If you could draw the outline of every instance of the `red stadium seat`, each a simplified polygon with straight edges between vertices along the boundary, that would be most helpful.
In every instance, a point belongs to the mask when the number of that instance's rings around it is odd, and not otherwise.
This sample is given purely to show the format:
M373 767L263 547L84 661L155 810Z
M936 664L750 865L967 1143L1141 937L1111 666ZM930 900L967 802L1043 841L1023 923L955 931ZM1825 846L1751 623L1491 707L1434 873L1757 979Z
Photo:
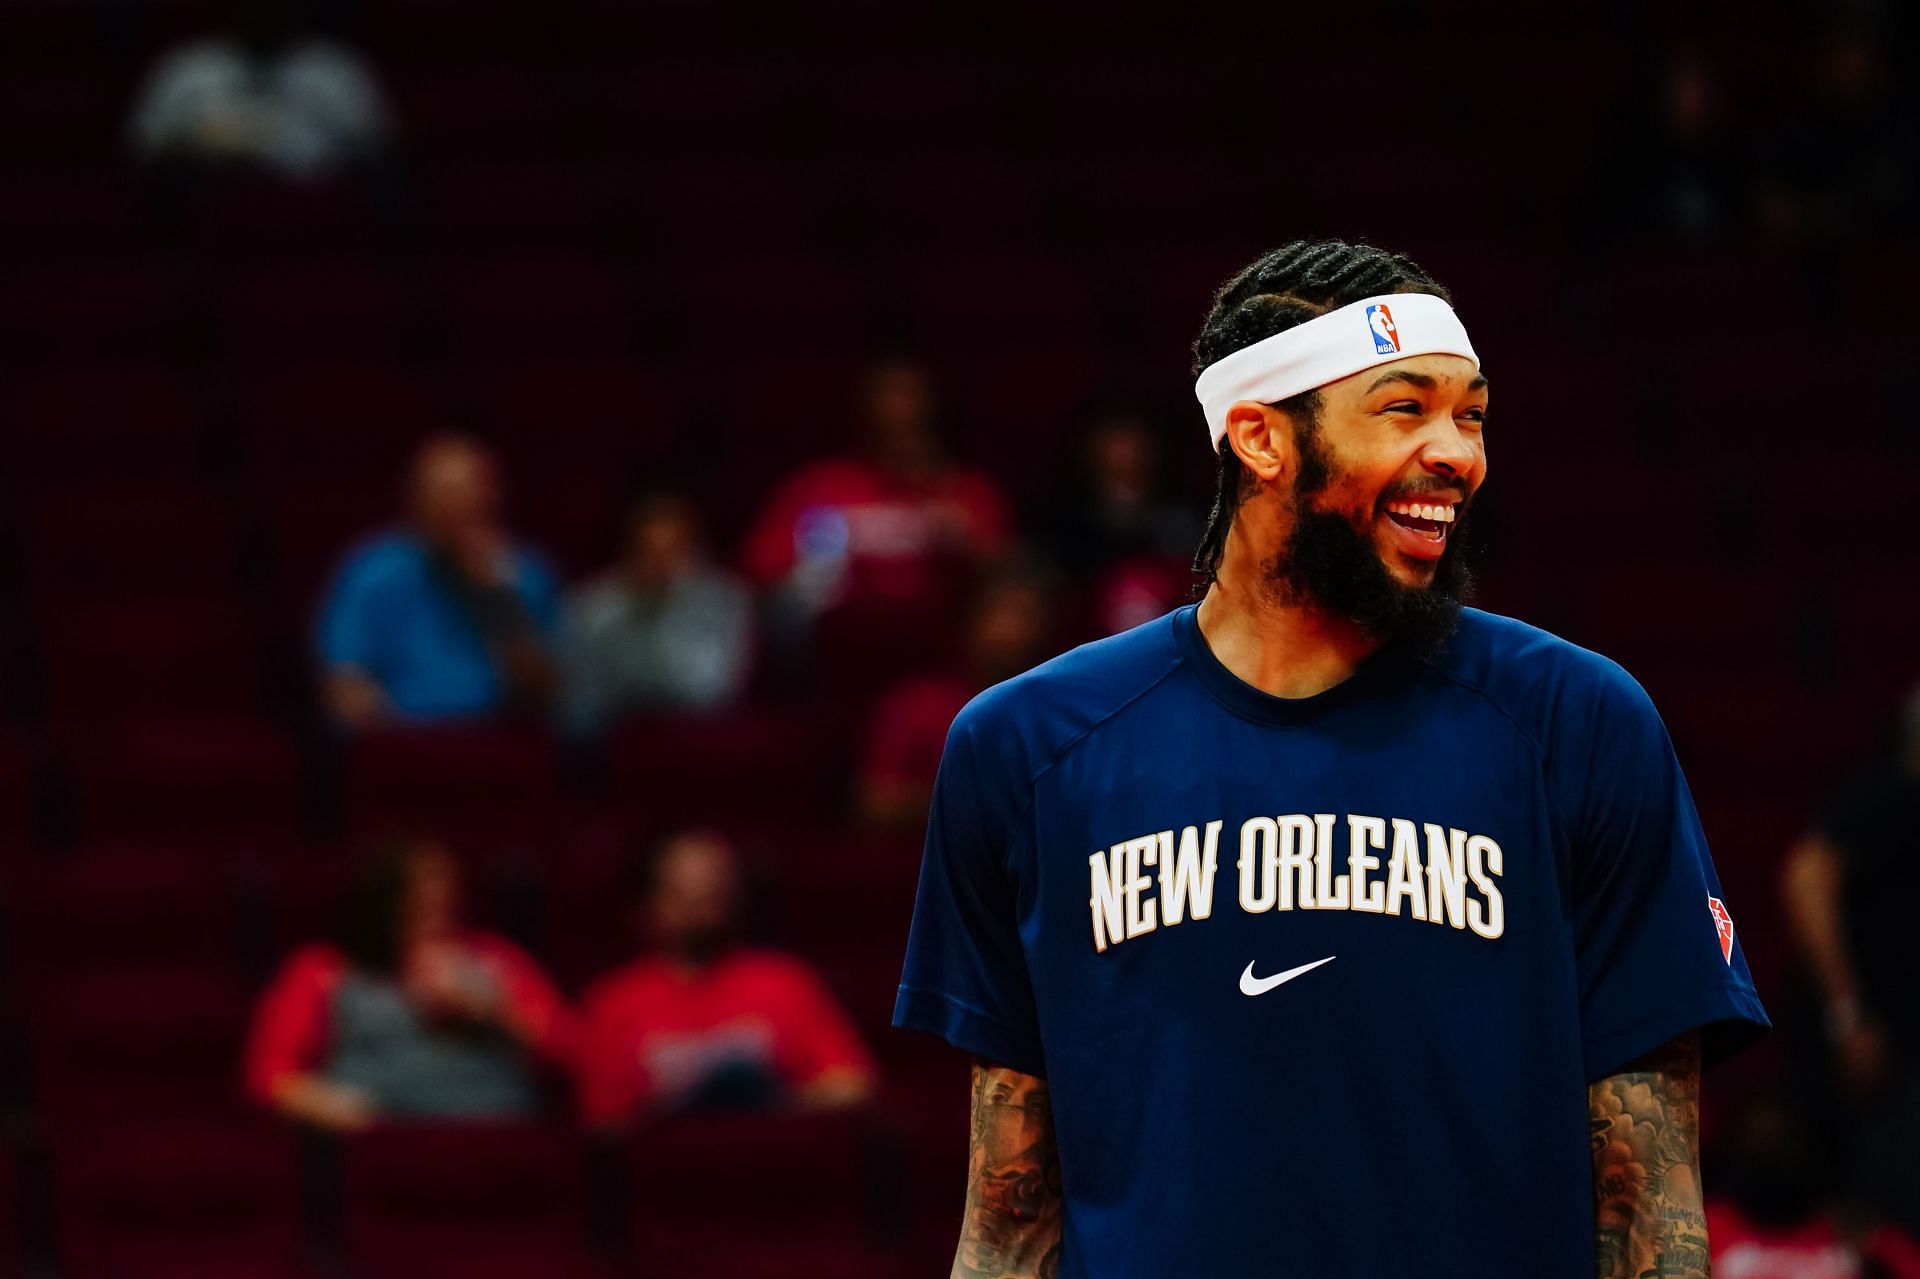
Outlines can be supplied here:
M432 1275L459 1279L505 1279L517 1275L584 1275L588 1271L583 1149L578 1139L564 1127L475 1123L467 1124L397 1125L358 1136L344 1145L346 1251L354 1273L377 1277Z
M1082 348L1091 344L1096 333L1094 300L1083 282L1056 258L1036 255L980 253L898 260L880 274L884 295L903 299L913 334L932 351L1024 350L1037 341Z
M4 398L3 462L17 496L32 499L49 490L71 490L110 481L166 482L184 487L197 479L201 462L199 406L178 378L160 366L145 364L118 364L42 372L12 382Z
M303 1279L305 1258L298 1154L292 1132L262 1119L232 1119L195 1123L147 1118L107 1130L75 1135L57 1145L54 1158L62 1271L74 1279Z
M969 151L923 154L917 145L913 154L870 175L864 183L857 213L867 240L884 244L937 242L957 246L1006 245L1015 247L1044 241L1052 231L1050 202L1030 171L1008 165L1000 154ZM891 110L883 118L899 123Z
M91 363L146 359L166 347L176 302L158 275L137 266L88 264L17 275L0 286L0 346L15 363Z
M250 1006L248 993L235 978L184 969L148 972L136 969L43 980L26 991L38 1106L56 1131L111 1130L118 1124L141 1119L222 1116L238 1105L241 1054Z
M775 157L749 157L729 149L671 159L648 169L638 190L629 196L632 219L657 242L692 251L720 255L739 252L742 245L789 248L795 253L818 253L837 231L835 198L844 194L828 174Z
M40 759L37 751L11 733L0 731L0 847L15 853L26 844L33 825L40 777Z
M10 913L8 942L19 973L30 983L60 982L88 973L195 970L219 976L232 970L236 936L234 886L226 869L195 849L150 843L70 852L9 870L10 896L18 908Z
M608 226L611 199L608 180L575 164L532 163L516 164L510 160L457 167L433 179L425 197L427 231L438 245L458 249L562 249L595 242Z
M736 352L781 352L858 349L865 342L866 298L854 280L824 261L802 255L741 255L737 251L710 260L680 262L673 270L688 342L697 350Z
M449 838L463 851L486 858L537 855L554 833L561 808L560 758L552 737L540 728L475 724L425 728L386 728L362 734L349 743L346 806L349 828L362 835L415 833Z
M635 720L616 732L610 745L615 802L661 829L684 823L712 823L744 815L762 820L810 824L837 807L832 785L835 764L831 736L819 722L768 711L745 708L708 717L681 717Z
M393 358L407 351L419 336L417 303L406 284L375 265L350 258L255 266L226 280L213 299L218 337L229 359L249 361L336 356Z
M200 715L189 712L146 716L80 725L60 734L56 749L77 805L82 833L90 838L200 836L225 842L239 836L276 835L293 830L301 813L302 763L297 747L285 731L264 720L244 715Z
M257 493L269 504L287 494L320 490L333 499L343 487L370 488L392 504L400 493L406 460L421 438L450 425L446 407L433 388L398 364L380 360L307 360L256 370L240 385L236 407Z
M260 705L260 650L253 620L246 610L218 602L78 603L43 622L40 626L50 719L67 724L175 713L219 715L253 713Z
M633 350L637 299L620 274L589 258L573 256L540 256L443 263L441 286L446 295L454 350L467 359L548 354L624 353Z
M26 504L20 521L28 579L33 598L55 608L65 601L197 601L215 605L234 603L239 589L237 529L230 513L192 487L176 488L161 482L110 493L97 486Z
M759 1114L686 1118L646 1130L629 1145L633 1273L697 1273L741 1279L774 1279L778 1276L831 1275L839 1279L893 1279L900 1274L895 1259L876 1243L874 1200L879 1167L866 1115L801 1117Z

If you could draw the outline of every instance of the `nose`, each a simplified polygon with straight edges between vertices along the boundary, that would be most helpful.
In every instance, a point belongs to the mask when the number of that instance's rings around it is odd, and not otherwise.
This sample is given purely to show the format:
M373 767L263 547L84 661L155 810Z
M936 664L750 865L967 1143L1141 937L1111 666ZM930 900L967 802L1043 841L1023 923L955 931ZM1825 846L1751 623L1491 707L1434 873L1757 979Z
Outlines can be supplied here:
M1452 478L1474 481L1484 465L1484 454L1479 443L1460 430L1450 414L1436 418L1421 452L1421 462L1430 472Z

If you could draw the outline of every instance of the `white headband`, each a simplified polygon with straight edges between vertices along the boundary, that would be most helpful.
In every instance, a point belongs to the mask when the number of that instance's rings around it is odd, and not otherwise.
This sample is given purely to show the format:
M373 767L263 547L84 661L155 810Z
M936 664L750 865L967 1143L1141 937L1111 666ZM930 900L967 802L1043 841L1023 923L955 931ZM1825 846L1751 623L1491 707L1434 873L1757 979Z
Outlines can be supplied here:
M1393 293L1358 300L1232 353L1204 369L1195 383L1195 395L1203 406L1214 450L1219 451L1232 404L1243 401L1273 404L1380 364L1417 355L1454 353L1479 363L1462 324L1446 300L1425 293Z

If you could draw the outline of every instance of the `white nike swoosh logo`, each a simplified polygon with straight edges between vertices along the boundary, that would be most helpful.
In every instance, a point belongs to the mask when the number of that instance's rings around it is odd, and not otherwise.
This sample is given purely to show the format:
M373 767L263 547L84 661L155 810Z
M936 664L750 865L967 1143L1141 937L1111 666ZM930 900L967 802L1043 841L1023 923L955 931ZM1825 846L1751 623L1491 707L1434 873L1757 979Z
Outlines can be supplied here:
M1336 956L1329 957L1263 978L1253 977L1254 963L1250 962L1240 979L1240 991L1249 997L1261 995L1292 979L1332 961Z

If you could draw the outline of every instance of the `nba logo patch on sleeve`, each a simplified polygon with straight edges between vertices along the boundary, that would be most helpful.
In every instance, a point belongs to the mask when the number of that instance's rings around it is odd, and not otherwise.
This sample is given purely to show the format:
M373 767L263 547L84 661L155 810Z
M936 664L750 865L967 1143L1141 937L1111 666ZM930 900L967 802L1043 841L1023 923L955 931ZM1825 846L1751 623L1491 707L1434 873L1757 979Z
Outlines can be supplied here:
M1365 316L1374 341L1376 354L1391 354L1399 352L1401 348L1396 326L1389 309L1385 304L1374 304L1366 308Z
M1730 966L1734 937L1734 926L1730 915L1721 899L1709 895L1707 900L1709 909L1714 921L1724 959Z

